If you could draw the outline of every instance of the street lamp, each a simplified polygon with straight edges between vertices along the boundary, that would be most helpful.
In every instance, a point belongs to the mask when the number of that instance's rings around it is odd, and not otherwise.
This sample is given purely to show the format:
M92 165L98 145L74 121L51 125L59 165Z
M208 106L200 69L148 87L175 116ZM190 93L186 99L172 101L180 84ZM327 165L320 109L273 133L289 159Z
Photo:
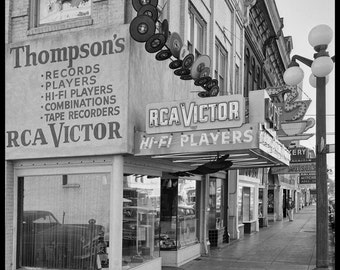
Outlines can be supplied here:
M326 101L325 97L326 81L327 75L332 71L335 60L335 55L331 58L326 50L329 43L331 42L333 35L332 29L326 25L318 25L311 30L308 37L309 42L316 52L314 55L314 61L295 54L283 77L286 85L296 85L302 81L303 77L303 71L295 60L298 60L310 67L314 76L309 79L312 86L316 88L316 188L317 192L316 233L316 267L323 268L328 268L328 207L327 184L327 173L326 146Z

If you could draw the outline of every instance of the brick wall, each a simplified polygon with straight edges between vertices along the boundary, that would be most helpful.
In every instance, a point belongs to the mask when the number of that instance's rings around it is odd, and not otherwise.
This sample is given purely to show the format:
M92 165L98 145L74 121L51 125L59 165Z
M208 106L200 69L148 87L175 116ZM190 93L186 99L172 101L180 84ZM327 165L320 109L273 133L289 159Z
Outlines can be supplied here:
M13 225L14 203L14 176L13 163L10 161L5 161L5 242L5 269L7 270L11 269L12 265L13 235Z

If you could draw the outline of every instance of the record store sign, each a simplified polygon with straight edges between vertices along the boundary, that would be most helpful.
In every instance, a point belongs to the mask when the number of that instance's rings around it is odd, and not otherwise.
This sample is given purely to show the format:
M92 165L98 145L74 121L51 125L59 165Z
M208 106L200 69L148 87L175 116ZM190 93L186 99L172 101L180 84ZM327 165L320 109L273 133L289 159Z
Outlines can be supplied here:
M233 95L231 96L223 96L185 100L163 103L148 104L146 110L146 133L151 134L172 132L201 130L239 127L244 124L245 106L244 97L241 95Z
M129 48L128 27L124 25L97 29L89 29L82 31L35 39L9 44L6 55L6 158L11 159L43 157L52 157L109 154L128 152L127 138L128 134L127 129L128 117L127 113Z

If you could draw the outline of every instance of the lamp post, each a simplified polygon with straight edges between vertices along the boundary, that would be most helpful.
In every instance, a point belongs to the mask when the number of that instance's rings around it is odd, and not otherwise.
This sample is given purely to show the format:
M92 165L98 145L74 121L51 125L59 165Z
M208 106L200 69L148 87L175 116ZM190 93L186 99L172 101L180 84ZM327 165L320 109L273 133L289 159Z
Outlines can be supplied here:
M284 80L287 85L296 85L302 81L303 77L303 71L295 61L298 60L311 68L313 74L310 78L311 85L316 88L316 187L317 195L316 218L316 267L321 268L327 268L329 263L328 256L328 207L327 184L327 171L326 148L326 102L325 95L327 75L332 71L335 60L335 55L331 58L326 50L329 43L331 42L333 35L332 29L326 25L318 25L311 30L308 37L309 42L316 52L314 55L314 61L298 55L294 55L290 64L284 74Z

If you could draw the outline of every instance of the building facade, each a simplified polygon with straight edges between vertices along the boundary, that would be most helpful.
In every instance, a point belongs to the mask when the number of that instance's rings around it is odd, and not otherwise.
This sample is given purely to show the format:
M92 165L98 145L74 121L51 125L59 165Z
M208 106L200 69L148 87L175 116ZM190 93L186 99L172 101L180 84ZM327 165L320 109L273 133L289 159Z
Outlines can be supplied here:
M289 164L290 153L276 137L276 122L268 93L264 90L246 92L244 77L248 70L245 66L247 29L255 1L148 1L147 13L140 11L146 4L142 1L81 0L63 1L56 0L8 1L6 5L6 168L5 173L6 269L38 268L43 269L161 269L161 265L178 266L209 252L209 248L256 230L260 227L259 217L265 216L266 190L268 181L268 167ZM143 35L132 34L147 28L146 35L165 35L194 58L191 68L204 64L210 77L218 87L218 95L204 98L198 95L206 85L196 85L197 78L184 79L177 75L172 67L178 63L180 51L168 43L162 46L163 50L171 48L171 56L161 60L147 50ZM264 76L260 79L271 85L281 79L279 71L273 78ZM253 90L264 89L262 83L256 86Z

